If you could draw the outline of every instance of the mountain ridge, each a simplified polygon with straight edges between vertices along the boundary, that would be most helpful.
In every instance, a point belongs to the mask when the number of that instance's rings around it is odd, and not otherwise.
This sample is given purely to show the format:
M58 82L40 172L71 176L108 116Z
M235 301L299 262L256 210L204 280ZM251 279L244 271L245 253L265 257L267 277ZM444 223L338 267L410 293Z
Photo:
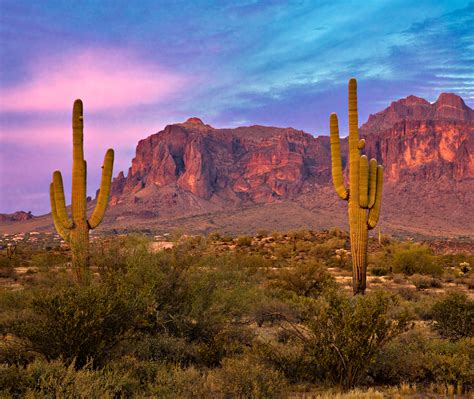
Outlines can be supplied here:
M168 125L162 130L139 141L127 175L121 172L113 179L110 205L103 228L151 227L157 229L183 228L191 231L206 232L213 230L250 231L260 228L272 229L346 227L346 214L343 202L338 200L332 188L329 137L312 135L301 130L256 125L236 128L215 128L192 116L184 122ZM360 128L360 135L367 138L366 153L377 158L385 167L384 197L382 203L381 228L389 232L404 234L447 235L473 235L474 225L468 216L474 213L474 113L458 95L443 92L433 104L413 95L393 102L384 110L370 116ZM347 160L347 138L341 141L344 166Z

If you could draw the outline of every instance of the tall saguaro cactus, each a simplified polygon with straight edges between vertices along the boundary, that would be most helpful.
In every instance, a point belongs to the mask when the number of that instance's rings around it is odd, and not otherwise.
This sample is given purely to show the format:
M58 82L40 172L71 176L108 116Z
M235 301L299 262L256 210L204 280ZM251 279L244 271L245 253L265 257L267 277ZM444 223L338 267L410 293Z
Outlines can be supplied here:
M55 227L57 231L71 246L73 264L78 280L82 280L87 269L89 260L89 230L98 226L104 217L108 202L111 186L111 181L114 157L114 149L108 149L104 159L100 189L96 205L91 217L87 219L86 209L87 203L86 179L87 175L87 164L84 159L83 142L83 103L79 99L74 102L72 119L73 135L72 195L71 205L73 218L69 218L66 207L61 171L57 170L53 173L53 180L50 186L50 195L52 214Z
M350 231L351 250L353 270L353 294L364 294L366 286L368 231L376 227L379 217L381 204L383 177L383 167L377 164L376 159L371 159L369 164L367 156L360 153L365 146L365 139L359 140L358 125L357 92L357 83L354 78L349 81L349 141L348 145L349 151L349 190L345 187L344 183L340 147L340 140L337 114L332 113L330 117L330 137L333 183L338 196L342 199L348 201L348 208Z

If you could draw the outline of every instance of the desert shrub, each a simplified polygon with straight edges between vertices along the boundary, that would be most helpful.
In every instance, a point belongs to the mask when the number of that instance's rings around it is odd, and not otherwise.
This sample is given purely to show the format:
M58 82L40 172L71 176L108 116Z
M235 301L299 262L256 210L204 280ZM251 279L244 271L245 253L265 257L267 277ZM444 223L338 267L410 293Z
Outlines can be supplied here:
M206 382L205 375L200 371L194 367L182 368L178 366L170 367L164 364L156 373L154 382L150 385L148 389L151 397L164 398L168 399L177 398L192 398L201 399L209 398L210 394L210 389Z
M310 231L306 230L295 230L288 232L288 234L287 234L289 238L296 241L311 240L313 239L313 237Z
M77 371L72 364L67 366L59 360L48 362L39 360L32 363L25 369L14 366L0 368L0 375L2 394L9 394L15 397L42 398L46 397L59 398L105 398L130 397L132 392L129 379L127 373L120 374L108 369L94 371L88 363L82 370Z
M286 303L279 300L274 299L260 302L255 305L254 314L254 319L258 327L262 327L264 324L268 324L273 325L282 321L289 320L293 321L297 320L297 312L293 309Z
M306 351L313 360L314 366L321 378L330 382L346 387L354 386L360 381L383 346L395 337L409 328L409 313L400 307L396 296L385 293L381 291L376 291L365 296L350 297L344 294L332 291L318 301L312 316L306 324L307 328L305 342Z
M62 252L53 252L47 251L49 252L42 252L33 254L29 262L31 266L42 268L46 268L53 267L59 265L65 264L69 258Z
M438 279L427 276L425 276L416 274L411 277L411 281L415 286L417 290L420 290L432 288L441 288L442 286L442 282Z
M16 366L10 366L6 364L0 364L0 397L22 397L25 393L31 383L31 379L27 371L22 367Z
M272 286L285 290L293 292L301 296L309 296L316 297L325 289L335 285L334 279L322 264L316 261L308 261L295 263L290 267L279 271L276 275L276 279L272 282Z
M0 256L0 278L15 278L16 274L14 266L14 262L13 262L5 256Z
M408 301L415 301L419 299L419 295L421 295L412 288L402 287L398 289L397 292L400 296L402 298Z
M284 242L282 243L278 243L274 245L274 252L276 257L280 259L287 259L294 255L295 248L295 244L293 243L288 243Z
M319 260L325 260L325 261L329 260L334 253L334 250L329 245L325 244L317 244L312 247L312 248L309 253L310 256L313 257L317 258Z
M472 343L468 340L461 340L454 342L431 338L419 330L414 330L400 336L384 347L377 357L377 359L371 366L370 374L374 379L376 383L385 384L413 383L427 385L432 383L443 384L462 384L465 390L470 389L474 382L474 374L471 366L474 356Z
M175 338L177 347L173 345L168 353L170 357L163 359L172 361L183 354L187 362L208 366L215 366L223 356L227 356L244 347L243 341L251 340L246 331L247 325L240 322L243 317L249 315L256 303L263 300L258 289L253 287L254 273L261 267L268 266L268 261L259 256L240 254L236 255L208 256L197 250L191 249L181 245L170 251L154 254L138 265L131 268L127 274L127 281L131 282L133 290L145 293L147 304L147 318L141 332L154 338L148 341L153 343L151 348L157 354L167 354L166 350L160 342ZM189 345L183 353L182 344ZM150 358L157 357L151 352Z
M118 273L125 273L131 267L142 262L150 256L149 251L150 240L147 237L138 235L131 235L124 237L115 237L112 239L105 239L94 242L91 246L91 264L97 267L102 278L114 277Z
M420 246L415 246L408 249L403 249L393 254L392 262L394 271L398 273L403 273L407 275L419 274L436 276L440 276L443 272L442 266L436 263L433 256L428 248Z
M331 238L325 242L325 245L329 246L333 250L342 248L347 249L345 246L346 246L347 240L343 238L333 237Z
M313 360L307 353L303 344L294 334L291 330L281 329L277 342L263 341L258 341L254 348L256 354L265 363L270 365L275 369L280 371L290 383L294 383L317 382L317 374Z
M313 243L309 241L305 241L299 240L301 241L296 241L295 248L296 251L299 252L309 253L313 247Z
M239 247L247 247L251 246L252 242L252 237L248 236L239 236L236 241L236 245Z
M474 337L474 300L471 300L465 293L455 292L451 292L433 305L431 313L434 322L433 325L434 329L443 337L455 340L466 337Z
M340 229L336 227L335 227L333 228L332 228L328 231L329 235L334 236L332 237L343 238L347 238L348 236L347 232L343 231Z
M214 388L222 397L249 398L274 398L283 397L286 391L287 385L285 378L280 372L248 356L237 358L227 358L222 361L221 368L212 371L209 377Z
M389 274L390 273L389 269L383 266L375 266L370 269L370 273L375 276L385 276Z
M125 292L115 287L109 287L101 285L93 285L88 287L76 286L52 292L39 292L32 302L30 311L10 325L10 332L25 341L25 345L34 351L41 354L48 360L62 358L68 365L73 362L79 368L85 365L89 358L94 358L94 364L101 364L116 345L132 327L139 311L139 304L130 292Z

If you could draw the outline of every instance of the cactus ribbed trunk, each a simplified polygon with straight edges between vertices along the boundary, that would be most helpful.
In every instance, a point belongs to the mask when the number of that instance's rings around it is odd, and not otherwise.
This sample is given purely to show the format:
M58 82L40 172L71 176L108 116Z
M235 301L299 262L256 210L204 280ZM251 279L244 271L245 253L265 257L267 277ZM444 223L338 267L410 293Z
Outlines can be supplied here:
M51 205L53 219L57 232L70 244L72 252L72 262L78 281L88 281L87 277L89 261L89 230L98 226L103 219L107 205L110 192L114 153L112 149L108 150L104 160L100 190L95 210L88 221L87 216L87 164L84 159L83 142L83 105L81 100L75 100L73 108L72 122L73 132L73 158L72 181L72 199L71 203L72 213L72 221L69 217L66 208L62 177L60 171L55 171L53 175L53 181L50 186Z
M351 251L353 271L353 294L364 294L366 287L367 254L368 242L368 230L375 227L379 218L383 178L383 168L373 159L369 161L366 155L361 155L360 151L365 148L365 140L359 140L358 127L357 84L355 79L351 79L349 83L348 103L349 123L349 191L344 185L342 170L342 164L340 152L340 141L337 115L333 113L330 118L330 138L333 182L336 192L342 200L348 200Z
M348 208L350 224L350 237L351 247L353 287L353 293L355 294L364 293L366 288L366 277L367 255L368 234L367 223L367 211L356 204L354 205L349 198L349 206Z

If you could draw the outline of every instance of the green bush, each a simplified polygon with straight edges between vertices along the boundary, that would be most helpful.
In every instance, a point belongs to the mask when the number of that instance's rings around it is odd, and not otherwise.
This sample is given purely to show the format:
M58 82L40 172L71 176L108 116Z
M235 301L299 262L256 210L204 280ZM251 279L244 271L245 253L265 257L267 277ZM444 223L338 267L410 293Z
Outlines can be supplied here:
M311 318L307 322L305 349L309 356L313 359L314 367L321 378L331 383L350 388L360 382L381 349L395 337L409 328L409 313L400 307L396 296L380 291L376 291L364 296L350 297L344 294L333 291L324 296L317 302Z
M474 357L472 341L466 340L460 340L456 342L430 338L423 332L414 330L400 336L387 345L379 354L376 360L371 366L370 374L378 384L398 384L405 383L427 385L432 383L439 384L463 385L465 391L472 388L474 383L474 375L472 364Z
M24 340L26 347L43 355L47 360L61 358L68 364L73 363L79 368L85 365L89 359L93 357L95 365L102 364L113 349L133 326L137 316L141 313L138 301L131 292L125 292L117 287L110 287L99 285L85 287L79 285L53 292L40 292L32 299L31 310L14 322L10 328L10 332Z
M276 277L271 286L293 292L298 295L316 297L326 288L334 286L334 279L322 264L316 261L296 262L291 267L283 269L277 272Z
M474 337L474 300L471 300L465 293L455 292L451 292L433 305L431 313L433 320L433 327L442 337L454 340L467 337Z
M443 272L443 267L436 263L433 256L428 248L420 246L414 246L412 248L401 250L393 255L393 270L398 273L403 273L407 275L419 274L436 276L440 276Z

